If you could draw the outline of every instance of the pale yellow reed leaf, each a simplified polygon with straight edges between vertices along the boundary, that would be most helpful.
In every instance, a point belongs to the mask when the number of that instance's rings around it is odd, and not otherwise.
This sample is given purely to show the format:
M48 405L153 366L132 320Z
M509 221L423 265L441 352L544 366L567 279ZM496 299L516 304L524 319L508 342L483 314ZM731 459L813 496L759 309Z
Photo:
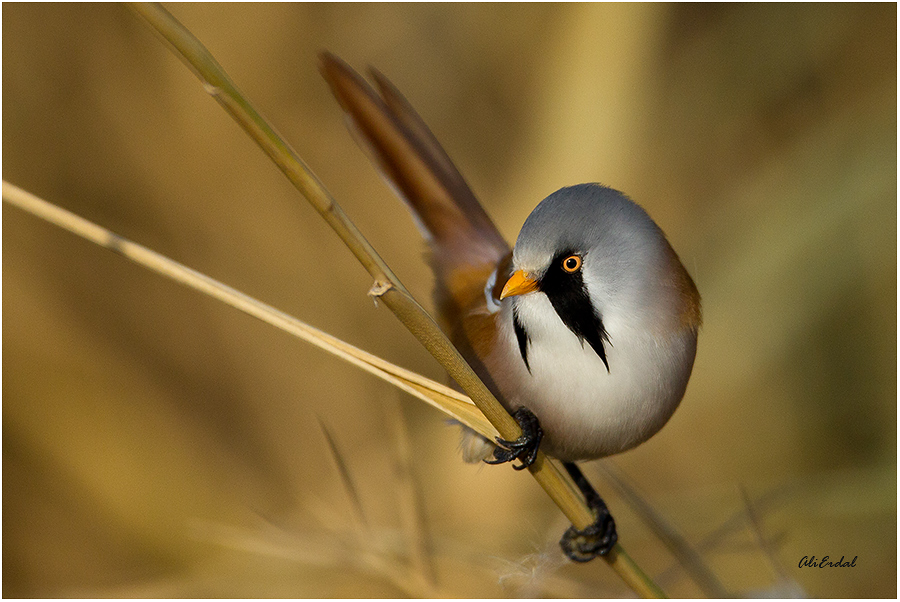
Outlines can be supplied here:
M4 181L1 192L4 201L123 256L140 265L198 291L211 296L320 348L378 377L434 407L492 440L500 435L467 396L448 387L391 363L336 338L264 303L145 247L124 238L108 230Z

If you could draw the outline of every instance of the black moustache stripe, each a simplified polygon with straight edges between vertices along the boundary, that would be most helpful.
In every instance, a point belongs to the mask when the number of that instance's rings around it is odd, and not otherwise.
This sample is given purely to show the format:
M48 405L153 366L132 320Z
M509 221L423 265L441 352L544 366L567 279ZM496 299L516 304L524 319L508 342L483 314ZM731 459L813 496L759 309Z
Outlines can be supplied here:
M539 287L548 297L554 309L562 321L584 346L585 339L603 362L609 372L609 366L605 350L605 343L610 343L608 334L605 330L601 317L591 301L580 270L573 273L565 272L562 268L562 260L573 253L566 250L554 259L550 267L540 281Z
M514 305L513 310L513 324L514 330L518 343L520 353L527 369L530 374L530 368L527 355L527 347L530 340L519 318L517 310Z

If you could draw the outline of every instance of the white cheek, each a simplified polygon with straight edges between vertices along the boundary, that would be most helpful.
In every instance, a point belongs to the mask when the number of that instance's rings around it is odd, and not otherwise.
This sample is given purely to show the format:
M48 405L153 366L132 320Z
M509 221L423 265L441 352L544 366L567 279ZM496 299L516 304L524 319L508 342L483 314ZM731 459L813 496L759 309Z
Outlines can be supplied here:
M582 274L584 284L595 307L602 308L600 317L606 330L609 334L614 326L618 326L621 317L629 315L630 309L627 300L631 295L628 287L628 283L610 276L610 270L589 269L590 265L587 258L585 264L585 268Z
M515 307L520 323L527 324L527 332L532 341L549 336L555 337L563 323L554 309L549 299L545 294L538 292L534 292L521 296L516 300Z
M569 390L579 388L586 374L607 374L606 366L588 343L580 340L561 320L546 295L541 293L533 293L517 298L515 306L519 320L525 327L528 339L527 355L530 372L526 381L532 386L540 389L552 385L556 395L566 397ZM515 353L521 356L515 336L511 331L512 341L515 345ZM607 357L613 351L607 343ZM504 320L505 324L512 320Z
M617 330L621 337L628 337L660 321L660 311L665 311L665 297L671 290L655 285L665 278L660 271L661 260L655 248L638 247L626 254L621 252L613 254L586 256L582 275L584 283L595 306L601 308L601 316L605 329L612 336Z

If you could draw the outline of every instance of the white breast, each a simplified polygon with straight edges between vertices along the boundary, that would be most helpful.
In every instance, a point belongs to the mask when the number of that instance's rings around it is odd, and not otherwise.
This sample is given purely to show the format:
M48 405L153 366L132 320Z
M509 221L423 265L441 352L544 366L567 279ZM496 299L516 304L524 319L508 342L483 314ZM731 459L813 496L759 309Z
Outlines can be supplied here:
M687 329L664 340L631 319L620 319L613 315L604 315L603 320L610 340L605 347L610 371L587 342L583 345L558 317L546 295L537 293L509 299L501 305L497 345L486 363L502 392L509 409L526 406L538 416L545 433L542 450L565 461L593 459L625 451L644 441L658 431L672 415L684 393L691 369L696 348L696 332ZM512 309L514 302L519 319L529 336L528 353L529 372L522 358L512 323Z

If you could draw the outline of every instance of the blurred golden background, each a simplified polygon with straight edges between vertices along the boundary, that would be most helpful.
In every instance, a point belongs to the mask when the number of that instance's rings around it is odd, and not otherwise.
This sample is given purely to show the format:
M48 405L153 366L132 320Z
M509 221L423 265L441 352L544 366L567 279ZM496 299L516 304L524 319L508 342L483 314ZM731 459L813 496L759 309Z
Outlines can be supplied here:
M896 338L897 112L896 5L270 4L178 4L169 9L204 42L240 87L295 147L416 296L430 304L431 278L416 227L345 129L342 115L317 72L316 52L328 48L360 70L373 64L395 82L431 126L509 240L539 200L564 185L597 180L626 192L644 206L666 232L703 293L705 321L691 385L679 411L659 436L612 461L698 551L728 592L739 595L897 596ZM510 469L464 465L456 451L457 433L439 414L368 375L284 334L4 204L3 226L3 596L191 597L618 596L630 594L604 563L563 564L555 544L567 522L531 479ZM3 4L3 179L236 287L368 351L439 380L442 371L390 313L366 297L370 279L319 217L138 17L119 4ZM625 548L673 596L704 595L594 464L585 468L613 509ZM802 556L858 558L854 568L798 568ZM355 508L320 424L328 429L359 497Z

